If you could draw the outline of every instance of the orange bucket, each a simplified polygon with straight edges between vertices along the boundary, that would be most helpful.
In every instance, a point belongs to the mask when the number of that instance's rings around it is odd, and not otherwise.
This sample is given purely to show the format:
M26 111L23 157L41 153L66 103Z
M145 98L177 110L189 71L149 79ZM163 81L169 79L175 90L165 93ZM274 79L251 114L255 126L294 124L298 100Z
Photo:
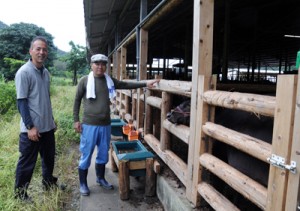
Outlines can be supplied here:
M138 131L132 131L134 130L130 131L128 135L128 139L129 141L138 140L138 134L139 136Z

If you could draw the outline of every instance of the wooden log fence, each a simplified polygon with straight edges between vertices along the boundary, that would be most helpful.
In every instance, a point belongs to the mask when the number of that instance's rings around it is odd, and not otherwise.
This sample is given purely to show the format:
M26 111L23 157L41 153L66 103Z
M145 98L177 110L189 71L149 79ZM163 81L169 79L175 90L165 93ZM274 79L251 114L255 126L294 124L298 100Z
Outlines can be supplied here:
M183 96L189 96L191 90L187 89L189 82L184 82L182 86L179 81L174 83L163 80L163 85L152 90L147 90L145 99L146 111L146 124L152 124L159 118L161 122L161 126L160 137L156 137L153 133L153 127L150 125L146 125L144 139L151 148L174 173L183 184L187 185L188 176L187 171L188 164L170 150L170 134L177 136L180 140L189 145L190 139L190 127L182 125L176 125L166 120L166 113L170 110L173 92L168 92L175 83L177 89L176 94ZM206 152L199 155L198 165L202 168L207 169L230 185L234 189L259 207L264 210L280 210L273 206L274 200L282 201L278 203L278 207L291 207L284 201L286 187L288 183L287 176L279 178L284 180L285 188L281 187L277 182L276 173L272 174L273 171L286 175L288 174L287 170L279 169L271 165L269 184L268 186L273 188L266 188L212 155ZM278 110L281 111L285 108L279 108L277 104L282 95L286 95L291 99L290 104L293 105L288 111L284 111L281 115L285 116L290 112L289 116L293 117L293 112L292 107L295 107L295 91L288 95L286 92L279 92L276 97L255 94L235 93L210 90L198 95L202 96L203 102L211 106L221 106L227 108L247 111L255 113L256 115L275 116L275 127L282 127L282 122L276 121ZM265 162L276 152L276 147L263 141L227 128L212 122L206 122L200 127L206 136L225 143L254 157ZM232 210L238 210L238 208L230 202L220 193L205 181L201 181L197 186L197 193L207 201L211 206L217 210ZM288 89L295 89L296 80L292 75L283 79L285 85L281 85L280 78L278 86L286 87L286 83L292 84ZM134 98L132 94L128 92L120 91L128 96L128 100L125 104L125 111L128 106L129 102L133 103ZM151 110L153 108L161 110L161 117L153 117ZM283 120L290 135L293 131L292 124ZM161 98L156 96L151 96L154 90L162 92ZM272 189L278 184L282 191ZM127 113L124 115L132 118L131 114ZM277 138L282 136L275 131ZM288 153L285 158L290 161ZM279 196L284 200L277 200ZM140 97L141 102L145 97ZM291 137L287 137L292 141ZM212 195L207 196L208 193Z

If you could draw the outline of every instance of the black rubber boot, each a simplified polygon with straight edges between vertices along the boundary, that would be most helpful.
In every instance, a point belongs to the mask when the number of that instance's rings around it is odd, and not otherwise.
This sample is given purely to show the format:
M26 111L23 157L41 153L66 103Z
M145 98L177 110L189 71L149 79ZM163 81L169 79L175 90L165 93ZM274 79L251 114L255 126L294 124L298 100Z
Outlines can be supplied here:
M24 186L26 187L19 188L15 188L15 198L19 200L23 201L27 203L33 203L33 201L31 197L30 196L29 197L27 193L28 185Z
M63 191L64 190L66 189L66 185L64 184L58 184L58 178L53 176L51 177L53 178L47 179L43 179L42 182L43 186L43 190L48 191L53 188L56 188Z
M107 182L104 177L105 173L105 164L97 164L96 162L95 166L97 179L96 182L101 186L104 188L109 190L110 189L114 189L113 185Z
M88 196L90 193L90 191L87 184L87 179L88 169L84 170L80 169L79 167L78 170L79 174L80 186L80 191L81 195L86 196Z

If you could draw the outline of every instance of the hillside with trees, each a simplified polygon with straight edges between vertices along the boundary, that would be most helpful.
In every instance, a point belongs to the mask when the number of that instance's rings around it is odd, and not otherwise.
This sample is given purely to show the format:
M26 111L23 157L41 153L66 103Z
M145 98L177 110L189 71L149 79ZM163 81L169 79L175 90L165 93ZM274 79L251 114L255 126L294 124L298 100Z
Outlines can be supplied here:
M0 22L0 29L8 27L8 25L7 25L1 21Z

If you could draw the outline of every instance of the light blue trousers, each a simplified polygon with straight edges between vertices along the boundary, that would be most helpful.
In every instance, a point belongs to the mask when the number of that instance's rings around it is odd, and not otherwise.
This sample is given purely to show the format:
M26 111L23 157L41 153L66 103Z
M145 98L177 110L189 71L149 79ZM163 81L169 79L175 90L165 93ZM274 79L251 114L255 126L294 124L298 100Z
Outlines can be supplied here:
M91 163L92 154L93 154L95 147L96 146L97 146L97 150L96 163L99 164L106 164L108 161L108 154L110 143L111 129L111 125L103 126L98 126L82 124L82 131L80 139L80 145L79 150L80 148L81 156L79 162L79 168L83 170L84 170L88 169Z

